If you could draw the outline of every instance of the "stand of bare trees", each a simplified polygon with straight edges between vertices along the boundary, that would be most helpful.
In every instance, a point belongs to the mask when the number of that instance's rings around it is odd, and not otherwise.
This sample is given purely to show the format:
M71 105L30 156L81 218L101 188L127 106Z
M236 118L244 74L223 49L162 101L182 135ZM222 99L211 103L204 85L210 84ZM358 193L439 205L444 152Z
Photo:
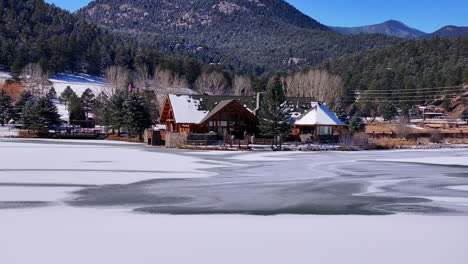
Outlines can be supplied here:
M144 90L149 89L151 85L149 77L149 73L148 68L146 65L138 65L135 70L134 77L134 84L136 88Z
M311 69L306 71L296 73L282 78L282 81L286 90L287 96L292 97L312 97L319 101L329 103L333 102L335 98L344 96L346 92L343 81L339 76L331 74L324 70Z
M219 95L223 95L227 92L229 83L222 72L212 71L214 72L205 72L200 75L195 83L195 87L200 94Z
M181 76L179 76L172 71L170 70L164 69L157 67L154 74L153 81L151 87L156 90L164 90L170 88L188 88L189 86L186 79Z
M106 87L104 88L102 92L104 93L109 97L116 93L119 90L127 89L127 87L126 86L130 78L130 72L127 68L119 66L112 66L106 69L105 77L108 83Z
M48 92L53 86L52 82L49 79L49 75L42 68L40 64L36 63L30 63L24 68L20 77L26 87L28 87L31 92L34 96L45 96Z
M237 75L234 78L232 85L232 91L233 95L238 96L249 96L253 95L254 92L253 87L253 83L250 77Z

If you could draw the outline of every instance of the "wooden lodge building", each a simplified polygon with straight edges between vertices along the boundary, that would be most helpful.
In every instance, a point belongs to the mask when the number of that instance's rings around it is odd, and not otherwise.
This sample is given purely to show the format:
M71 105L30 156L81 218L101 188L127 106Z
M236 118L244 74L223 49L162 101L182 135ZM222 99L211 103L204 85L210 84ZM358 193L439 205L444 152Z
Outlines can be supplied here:
M186 135L191 134L209 134L221 136L228 134L237 138L243 139L245 135L258 132L259 121L258 116L260 112L262 101L262 94L258 94L253 96L245 96L241 97L229 96L187 95L168 95L165 100L161 114L160 123L166 126L166 130L161 133L162 139L166 140L167 135L172 134ZM336 114L330 111L325 105L317 103L311 98L287 98L287 104L290 109L291 114L291 118L294 122L293 135L308 134L313 136L328 135L336 135L338 132L337 128L342 128L347 126L337 118Z

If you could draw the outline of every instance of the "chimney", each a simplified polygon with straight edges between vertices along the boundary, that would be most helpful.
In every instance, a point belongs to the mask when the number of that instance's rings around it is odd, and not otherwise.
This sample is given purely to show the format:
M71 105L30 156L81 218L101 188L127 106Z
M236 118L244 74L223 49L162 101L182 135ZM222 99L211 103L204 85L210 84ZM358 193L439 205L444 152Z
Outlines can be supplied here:
M256 107L254 111L254 115L257 116L258 116L258 112L261 108L261 104L263 100L263 97L264 93L262 92L258 92L256 95Z

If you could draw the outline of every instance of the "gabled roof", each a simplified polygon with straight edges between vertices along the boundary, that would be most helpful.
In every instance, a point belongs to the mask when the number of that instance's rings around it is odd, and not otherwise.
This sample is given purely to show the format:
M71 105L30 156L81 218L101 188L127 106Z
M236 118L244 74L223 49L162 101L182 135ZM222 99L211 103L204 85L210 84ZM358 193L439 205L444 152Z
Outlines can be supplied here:
M176 122L182 124L199 124L202 119L207 115L208 111L204 110L200 110L200 100L194 100L191 96L185 95L174 95L170 94L169 97L172 108Z
M229 100L224 100L220 102L204 117L202 121L200 121L201 124L207 121L215 115L220 111L224 109L227 106L233 102L235 102L235 100L233 99Z
M245 108L254 116L257 105L257 101L263 101L259 94L252 96L218 96L196 95L176 95L170 94L169 99L174 115L176 122L182 124L202 124L211 118L228 105L234 102ZM285 103L291 113L291 118L295 120L297 125L316 125L345 126L345 124L338 119L335 114L328 109L326 105L321 105L315 102L313 98L291 97L287 97Z
M325 104L316 104L311 110L300 117L296 120L295 125L301 125L305 126L310 125L333 126L345 126L346 124L339 120L335 113L331 112Z

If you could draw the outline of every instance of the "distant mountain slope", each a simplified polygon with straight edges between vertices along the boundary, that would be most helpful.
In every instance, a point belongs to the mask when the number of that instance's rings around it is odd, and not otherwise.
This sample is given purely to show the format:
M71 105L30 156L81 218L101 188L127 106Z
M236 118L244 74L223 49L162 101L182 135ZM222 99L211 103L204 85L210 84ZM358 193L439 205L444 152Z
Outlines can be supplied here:
M385 36L370 35L364 36L344 36L332 31L327 27L307 16L283 0L199 0L195 1L179 0L96 0L77 12L78 16L87 20L104 26L110 29L128 32L143 32L161 35L167 37L185 39L192 42L203 44L227 55L218 61L212 61L236 70L253 72L260 74L265 71L290 70L302 69L344 55L384 46L395 43L398 39ZM232 60L243 63L233 64ZM246 68L242 65L251 65Z
M427 34L421 38L428 39L436 37L443 37L454 38L462 36L468 36L468 27L447 26L446 26L442 28L434 32L435 33Z
M378 98L394 98L413 103L438 95L444 94L444 92L453 93L454 89L431 89L435 87L442 87L457 86L468 81L468 36L459 39L435 38L428 40L406 40L392 46L345 57L330 61L321 67L343 77L346 87L351 93L356 90L363 91L370 91Z
M364 33L373 34L381 34L403 38L415 39L427 34L421 31L410 27L403 23L399 21L394 20L390 20L380 24L358 27L329 27L333 30L342 34L351 35Z

